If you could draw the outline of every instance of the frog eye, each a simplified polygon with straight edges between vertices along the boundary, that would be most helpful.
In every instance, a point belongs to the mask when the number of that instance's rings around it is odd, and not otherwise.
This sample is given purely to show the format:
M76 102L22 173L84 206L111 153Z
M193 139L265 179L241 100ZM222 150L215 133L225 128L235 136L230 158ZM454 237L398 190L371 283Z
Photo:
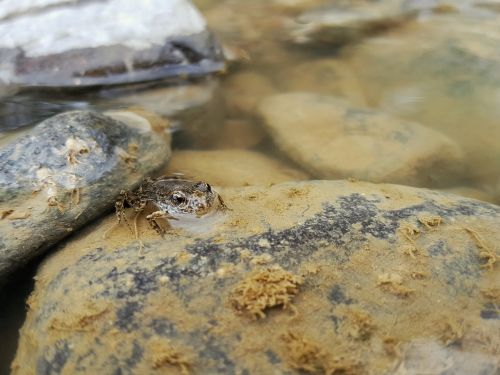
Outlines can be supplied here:
M211 186L207 183L203 182L199 182L194 186L198 189L203 192L211 192Z
M179 193L174 193L171 198L171 200L174 204L179 205L186 202L186 197L183 195Z

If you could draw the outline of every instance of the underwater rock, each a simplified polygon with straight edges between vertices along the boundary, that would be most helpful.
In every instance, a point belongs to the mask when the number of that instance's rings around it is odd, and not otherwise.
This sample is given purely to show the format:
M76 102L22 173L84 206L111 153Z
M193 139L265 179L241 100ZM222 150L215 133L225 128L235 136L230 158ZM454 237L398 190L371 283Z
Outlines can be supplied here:
M39 373L122 373L223 374L320 373L369 374L376 368L379 373L392 373L401 363L401 349L418 339L428 338L474 359L476 365L494 363L498 358L500 319L494 309L499 303L499 271L495 244L500 241L500 207L443 193L401 186L342 181L306 181L262 187L216 188L230 209L211 218L200 218L196 228L172 229L162 238L148 226L144 216L138 219L138 233L145 246L142 252L127 225L116 226L114 214L84 229L44 260L37 273L35 290L28 300L28 317L21 331L17 354L12 366L13 375ZM425 368L427 358L421 358L418 368ZM402 369L416 366L406 361Z
M131 112L123 111L110 112L105 115L88 111L75 111L61 114L44 121L20 137L8 140L0 146L0 279L45 251L63 238L109 209L121 189L128 189L138 184L144 176L150 174L164 166L170 155L170 137L158 123L154 124L144 117Z
M351 65L363 88L369 105L400 117L421 123L443 132L460 144L467 156L464 160L470 179L494 183L500 178L499 170L500 160L500 129L498 122L500 111L497 98L500 84L500 32L498 28L500 17L497 13L486 18L463 14L432 16L415 24L403 32L386 33L383 37L371 39L351 50L346 52L346 63Z
M261 98L275 94L277 90L273 86L268 78L258 73L250 71L245 71L229 75L223 83L226 108L229 115L234 117L245 116L254 116L257 105Z
M334 5L322 6L308 11L298 16L290 27L290 37L294 42L299 44L324 43L332 45L343 45L363 38L400 25L416 17L419 12L406 5L405 1L399 0L379 1L345 2Z
M218 81L210 79L210 80L159 87L146 88L139 90L127 87L113 88L101 93L103 97L107 96L116 97L103 105L112 108L118 106L147 109L170 121L172 129L177 131L178 143L185 143L193 147L205 147L213 142L213 139L217 139L225 116L224 101Z
M461 154L459 147L442 134L424 126L399 119L374 110L354 106L344 100L329 96L297 92L277 95L264 99L259 105L259 112L263 118L263 122L277 146L293 160L316 177L329 179L351 177L374 182L389 182L420 186L428 186L449 181L449 177L460 172Z
M166 174L181 173L203 180L218 186L269 185L289 181L305 180L309 178L306 173L294 169L280 161L260 153L254 151L237 149L229 150L198 151L182 150L172 152L172 157L169 162Z
M285 91L304 91L321 94L330 95L338 97L347 98L352 104L366 106L366 101L364 97L362 86L358 81L352 69L346 64L342 60L330 58L323 58L321 59L312 60L302 64L294 65L289 68L284 68L279 76L280 87Z
M166 77L195 76L222 70L224 66L222 54L219 47L207 29L205 20L189 0L152 0L138 4L135 0L108 0L100 1L86 0L74 2L63 0L42 0L27 6L26 2L9 2L0 12L0 79L5 85L17 84L31 86L85 86L115 84L154 80ZM92 24L92 31L81 32L88 29Z
M214 137L212 147L215 149L248 149L256 146L267 139L267 135L264 129L259 124L257 119L227 119L224 123L217 137Z

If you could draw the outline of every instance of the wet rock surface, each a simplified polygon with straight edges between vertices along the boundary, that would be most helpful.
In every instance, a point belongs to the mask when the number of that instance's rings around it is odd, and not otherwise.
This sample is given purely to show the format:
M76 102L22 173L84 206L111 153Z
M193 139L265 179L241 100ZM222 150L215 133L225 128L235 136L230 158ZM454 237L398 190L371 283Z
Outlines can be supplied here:
M289 181L294 181L305 180L310 177L304 172L294 169L282 162L264 154L258 152L246 150L232 149L234 150L220 150L206 151L184 150L174 151L171 159L168 164L166 174L183 173L194 178L200 179L215 185L224 186L269 185Z
M437 192L400 186L340 181L310 181L275 185L271 187L217 188L231 210L206 223L203 230L173 229L162 240L141 217L137 226L145 247L140 254L136 240L125 225L116 227L112 216L80 232L44 261L37 275L35 290L28 302L29 311L13 366L13 374L44 373L185 373L222 374L253 373L342 373L347 374L402 373L406 370L435 369L445 358L455 361L450 368L477 369L492 375L498 370L499 320L490 307L500 303L498 285L500 275L494 245L499 242L500 207ZM422 337L435 338L433 357L417 357L427 350L414 341Z
M221 51L211 34L207 31L205 20L189 0L175 0L167 2L155 0L140 4L140 12L137 2L129 0L82 1L70 2L63 0L42 0L32 4L11 2L0 11L0 76L3 83L33 86L83 86L137 82L181 75L200 75L222 70L224 65ZM92 32L81 32L93 24Z
M158 123L154 124L146 118L128 111L110 112L106 115L88 111L74 111L55 116L41 123L21 136L2 143L0 152L0 279L45 251L60 240L109 209L120 190L130 188L138 184L144 176L160 169L170 157L170 137Z
M392 182L412 185L429 186L447 180L460 170L461 154L459 147L444 135L427 127L396 118L374 110L354 106L344 100L333 97L307 93L296 92L277 95L264 99L259 105L259 112L263 119L263 123L277 146L292 159L315 176L319 178L346 178L351 177L376 182Z

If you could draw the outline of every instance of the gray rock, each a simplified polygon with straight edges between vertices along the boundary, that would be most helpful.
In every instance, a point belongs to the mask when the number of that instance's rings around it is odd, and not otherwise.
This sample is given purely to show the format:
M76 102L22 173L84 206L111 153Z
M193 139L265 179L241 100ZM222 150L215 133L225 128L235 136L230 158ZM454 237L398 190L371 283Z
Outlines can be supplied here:
M182 75L200 75L221 70L224 66L221 50L207 30L205 20L189 0L177 0L169 1L155 0L139 3L132 0L110 0L100 1L86 0L74 2L63 0L42 0L34 2L9 2L0 11L0 81L8 85L16 84L34 86L83 86L137 82ZM92 25L92 30L87 29Z
M258 108L265 127L278 147L292 159L317 178L347 178L351 177L374 182L389 182L420 186L427 186L448 183L450 178L461 171L461 152L458 146L442 134L419 124L410 122L373 110L352 105L346 101L334 97L300 92L292 92L269 97L261 101Z
M494 246L499 241L500 207L451 195L401 186L337 181L311 181L276 185L269 187L217 188L231 210L210 219L200 219L200 226L171 230L163 240L140 218L138 228L145 247L141 255L134 237L126 226L113 227L116 218L111 216L78 234L44 261L37 274L35 290L28 302L29 310L13 365L13 374L106 373L140 374L157 372L215 374L267 373L288 374L297 372L363 374L372 372L389 373L400 364L399 348L420 338L435 339L442 347L454 345L465 353L474 352L474 362L495 363L499 341L500 320L497 312L499 271ZM425 357L418 368L425 368Z
M46 250L64 237L100 215L111 207L117 194L124 188L129 188L138 184L144 176L161 168L170 156L169 136L165 134L164 129L154 129L148 120L130 112L116 112L109 115L121 118L127 123L94 112L76 111L55 116L41 123L20 137L5 141L0 148L0 279Z

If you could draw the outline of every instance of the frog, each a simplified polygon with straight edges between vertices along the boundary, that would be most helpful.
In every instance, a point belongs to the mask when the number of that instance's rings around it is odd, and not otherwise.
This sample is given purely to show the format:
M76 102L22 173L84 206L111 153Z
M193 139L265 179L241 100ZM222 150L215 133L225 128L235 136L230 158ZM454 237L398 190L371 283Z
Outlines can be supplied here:
M158 222L159 219L164 219L167 225L167 229L170 227L169 220L178 220L185 217L191 217L200 218L216 211L226 211L229 209L219 194L206 181L192 180L181 175L169 175L156 178L146 177L143 182L135 191L123 190L122 189L115 203L116 214L118 223L124 221L129 225L125 212L126 205L130 206L136 213L136 218L146 207L149 204L154 207L155 211L145 217L148 223L159 235L164 236L166 231Z

